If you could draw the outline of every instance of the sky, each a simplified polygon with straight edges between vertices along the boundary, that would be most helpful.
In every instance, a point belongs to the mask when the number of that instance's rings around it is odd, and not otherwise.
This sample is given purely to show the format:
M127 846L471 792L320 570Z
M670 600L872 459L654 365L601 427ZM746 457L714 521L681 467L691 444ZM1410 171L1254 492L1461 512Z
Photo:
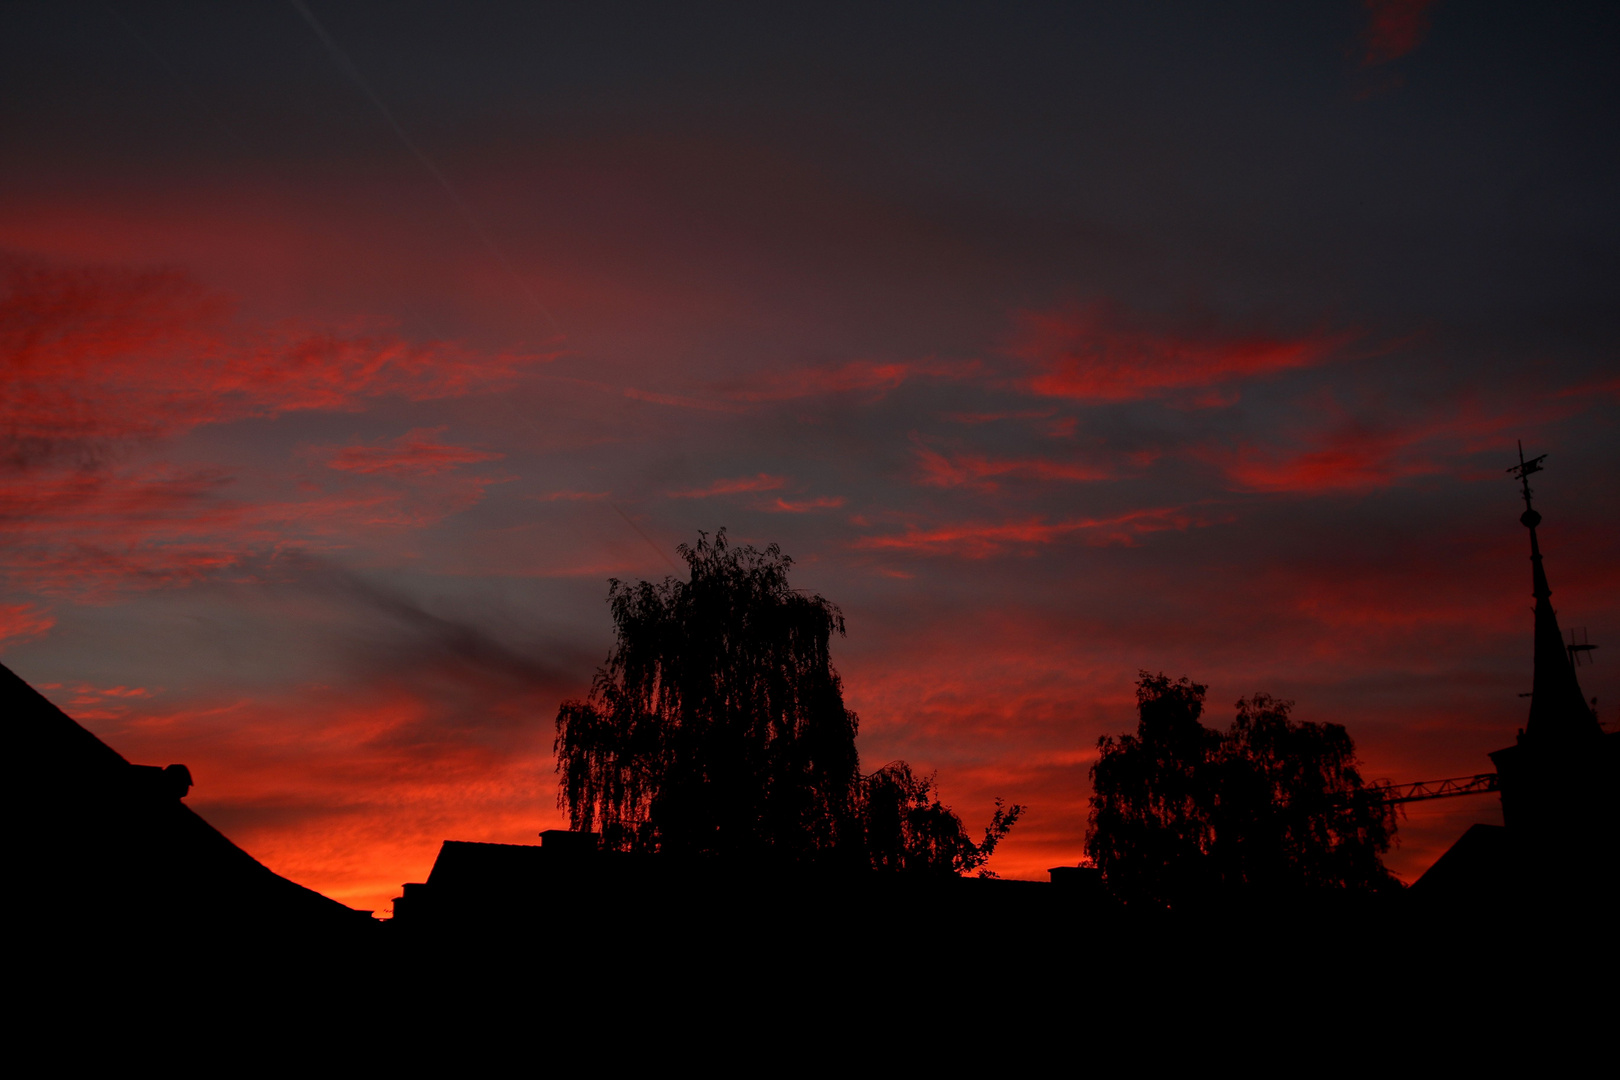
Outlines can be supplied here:
M351 905L386 913L403 882L423 880L443 839L524 843L561 824L551 746L557 703L583 694L613 644L606 583L676 573L676 546L713 532L792 555L794 584L839 604L849 633L834 646L865 769L904 757L978 830L1000 797L1029 809L989 866L1020 879L1081 859L1097 738L1132 729L1139 670L1208 684L1207 724L1225 727L1239 698L1260 691L1295 701L1294 718L1346 725L1369 778L1409 781L1483 773L1525 720L1531 669L1530 579L1514 448L1550 456L1534 487L1559 619L1598 645L1579 677L1612 731L1620 706L1620 143L1620 10L1609 4L1485 2L676 5L352 2L0 3L0 659L132 761L191 767L191 806L274 870ZM1472 822L1501 822L1494 798L1412 804L1386 863L1410 882Z

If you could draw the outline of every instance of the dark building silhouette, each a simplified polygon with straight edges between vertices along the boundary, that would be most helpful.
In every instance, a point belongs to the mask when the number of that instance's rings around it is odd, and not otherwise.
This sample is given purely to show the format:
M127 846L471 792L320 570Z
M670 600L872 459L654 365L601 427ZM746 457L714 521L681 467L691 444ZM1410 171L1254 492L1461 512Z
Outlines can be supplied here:
M597 834L550 830L541 833L540 846L458 841L445 841L425 883L405 883L402 896L394 900L394 917L398 925L438 927L479 922L520 910L532 913L570 899L583 890L613 892L656 869L648 857L597 851Z
M223 931L252 935L347 933L371 925L370 913L350 908L273 873L183 804L193 780L185 765L161 767L133 765L0 664L0 713L14 764L12 785L17 794L11 827L10 894L25 926L62 930L76 940L101 933L128 942L157 943Z
M551 937L566 951L570 942L639 952L681 950L684 941L703 940L719 952L750 948L748 943L781 939L784 930L808 939L841 940L934 932L947 934L980 924L1016 927L1018 933L1048 933L1054 923L1071 923L1081 911L1104 912L1116 907L1093 867L1054 867L1050 883L866 870L847 872L602 850L595 833L547 830L538 846L445 841L425 882L406 884L394 904L393 927L409 937L449 943Z
M1528 476L1540 470L1545 455L1526 462L1520 453L1520 464L1510 470L1520 479L1525 509L1519 521L1529 530L1534 604L1534 671L1528 719L1515 744L1489 754L1497 770L1504 825L1475 825L1412 886L1415 898L1508 903L1538 900L1612 902L1620 853L1620 731L1605 734L1578 683L1573 650L1567 646L1558 624L1537 532L1543 518L1533 507Z

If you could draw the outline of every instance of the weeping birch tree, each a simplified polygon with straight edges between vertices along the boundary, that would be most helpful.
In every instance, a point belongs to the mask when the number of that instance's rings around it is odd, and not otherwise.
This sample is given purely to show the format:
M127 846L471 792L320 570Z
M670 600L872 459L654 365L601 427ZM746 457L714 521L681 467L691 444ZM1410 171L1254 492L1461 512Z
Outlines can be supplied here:
M763 550L730 546L723 530L677 549L690 570L689 580L610 582L609 604L618 640L585 700L564 701L557 715L554 747L559 775L559 805L567 810L572 829L600 832L604 848L735 860L810 863L848 868L967 870L983 863L1022 808L999 809L982 845L968 839L959 819L901 762L863 778L855 746L859 718L844 706L841 681L830 660L830 641L846 629L840 609L822 597L793 590L787 578L793 561L774 544Z

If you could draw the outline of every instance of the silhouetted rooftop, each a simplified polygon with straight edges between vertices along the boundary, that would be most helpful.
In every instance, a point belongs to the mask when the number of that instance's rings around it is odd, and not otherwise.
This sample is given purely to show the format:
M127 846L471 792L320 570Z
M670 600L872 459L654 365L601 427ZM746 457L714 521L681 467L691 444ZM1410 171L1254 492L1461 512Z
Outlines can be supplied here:
M19 791L13 881L27 886L14 892L37 922L137 927L145 934L164 926L196 930L211 926L317 929L355 925L369 916L277 875L247 854L181 802L193 784L190 772L183 764L162 768L132 764L52 704L9 669L0 664L0 712L14 760L25 763L14 782Z

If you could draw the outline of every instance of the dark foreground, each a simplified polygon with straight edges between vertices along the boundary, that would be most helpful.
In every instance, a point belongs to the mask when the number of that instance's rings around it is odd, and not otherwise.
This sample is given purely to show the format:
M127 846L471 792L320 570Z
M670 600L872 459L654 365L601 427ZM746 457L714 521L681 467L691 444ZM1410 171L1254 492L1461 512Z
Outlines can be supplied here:
M1542 904L1470 911L1418 911L1405 896L1237 902L1193 912L1134 912L1109 905L1068 906L1050 885L968 881L781 888L743 884L671 894L569 898L542 921L515 910L432 931L378 923L301 930L216 919L177 920L156 912L71 925L45 920L19 928L14 984L29 987L20 1030L28 1036L75 1030L74 1054L177 1042L211 1061L433 1064L492 1069L501 1062L667 1062L804 1067L864 1055L920 1063L1065 1056L1083 1063L1235 1058L1283 1065L1307 1050L1320 1065L1390 1063L1416 1042L1552 1066L1577 1052L1612 1055L1616 960L1613 911Z
M1527 875L1424 897L1418 889L1372 894L1229 895L1168 912L1121 905L1098 886L870 874L846 877L643 863L622 872L564 872L487 891L420 893L384 924L271 873L183 805L189 773L132 765L0 666L0 705L15 754L6 951L13 1057L47 1073L110 1069L227 1075L268 1070L474 1073L576 1066L599 1071L667 1067L783 1072L845 1067L1132 1067L1217 1059L1316 1071L1400 1064L1406 1042L1554 1068L1579 1051L1611 1058L1617 967L1612 867L1594 876Z

